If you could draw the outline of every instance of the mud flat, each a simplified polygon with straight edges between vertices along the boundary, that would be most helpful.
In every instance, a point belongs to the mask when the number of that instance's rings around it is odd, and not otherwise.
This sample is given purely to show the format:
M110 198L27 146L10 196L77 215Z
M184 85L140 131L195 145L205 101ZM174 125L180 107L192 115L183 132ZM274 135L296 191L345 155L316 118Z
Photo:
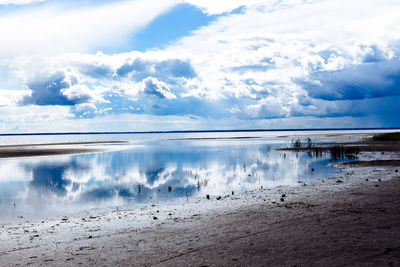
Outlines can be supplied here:
M155 266L380 266L400 266L400 155L398 151L375 152L371 149L358 154L361 163L347 163L338 165L346 172L333 177L307 182L300 182L298 186L283 186L270 189L262 189L225 196L211 196L211 200L204 198L190 199L174 205L155 203L145 206L108 210L96 210L70 217L62 217L41 221L26 221L22 218L17 222L0 226L0 262L2 266L25 265L72 266L80 265Z
M45 156L58 155L71 154L90 153L102 151L102 149L90 147L92 146L99 145L122 144L127 143L123 141L108 141L106 142L81 142L59 143L32 144L16 145L0 145L0 158L32 157L39 156Z

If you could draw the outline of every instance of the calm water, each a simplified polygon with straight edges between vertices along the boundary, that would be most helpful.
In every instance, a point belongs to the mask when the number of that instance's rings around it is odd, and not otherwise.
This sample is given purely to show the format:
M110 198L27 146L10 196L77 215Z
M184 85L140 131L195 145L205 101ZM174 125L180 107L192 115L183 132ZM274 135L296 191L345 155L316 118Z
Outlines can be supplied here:
M128 140L128 144L104 146L109 152L87 154L9 159L0 159L0 222L15 220L19 217L39 219L45 217L75 213L94 208L102 208L126 205L139 205L161 201L176 202L199 197L224 195L262 187L266 188L281 185L297 185L301 181L329 176L339 172L335 168L326 165L331 162L329 155L324 155L320 158L312 158L306 153L299 153L275 151L274 148L290 145L291 138L276 138L287 133L225 133L126 135L59 136L14 137L1 137L1 144L18 143L36 143L115 140ZM256 139L182 140L176 138L220 137L235 137L233 136L261 137Z

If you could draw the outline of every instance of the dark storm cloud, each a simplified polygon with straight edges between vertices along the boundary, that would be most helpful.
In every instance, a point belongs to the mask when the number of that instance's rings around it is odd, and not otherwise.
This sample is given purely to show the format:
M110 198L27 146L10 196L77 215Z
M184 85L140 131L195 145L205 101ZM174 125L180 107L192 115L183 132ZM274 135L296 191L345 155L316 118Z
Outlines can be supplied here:
M337 71L324 71L312 73L308 80L295 81L308 92L309 96L314 98L332 101L339 100L356 100L361 99L400 95L400 60L397 58L391 60L374 62L372 58L367 58L370 63L365 63L353 66Z

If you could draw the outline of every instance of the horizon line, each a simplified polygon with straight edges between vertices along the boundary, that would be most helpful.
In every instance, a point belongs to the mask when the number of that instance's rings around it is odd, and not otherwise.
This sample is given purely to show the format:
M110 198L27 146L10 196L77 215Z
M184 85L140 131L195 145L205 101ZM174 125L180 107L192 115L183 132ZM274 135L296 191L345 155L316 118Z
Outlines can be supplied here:
M13 136L46 135L91 135L122 134L157 134L180 133L214 133L237 132L271 132L294 131L323 131L356 130L399 130L400 127L390 127L378 128L324 128L288 129L239 129L217 130L178 130L156 131L125 131L117 132L119 131L103 132L61 132L47 133L43 132L33 133L0 133L0 136Z

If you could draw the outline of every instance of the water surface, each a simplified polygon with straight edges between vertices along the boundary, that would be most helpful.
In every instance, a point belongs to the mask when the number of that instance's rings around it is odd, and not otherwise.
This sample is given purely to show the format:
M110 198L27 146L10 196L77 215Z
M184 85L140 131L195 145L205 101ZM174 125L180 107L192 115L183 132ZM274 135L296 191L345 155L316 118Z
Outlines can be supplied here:
M0 159L0 221L5 222L13 220L33 218L38 219L59 215L66 215L96 208L139 205L161 201L171 203L190 200L199 197L205 198L207 194L212 197L229 195L243 191L285 185L296 185L307 180L331 176L340 171L328 164L332 162L328 154L315 159L306 153L275 151L274 148L291 146L291 138L279 138L269 133L237 133L183 134L174 134L98 136L49 137L61 142L120 140L130 141L126 144L110 145L111 151L87 154L5 159ZM40 143L43 137L25 139L22 143ZM243 140L236 137L248 137ZM199 139L204 136L209 139Z

